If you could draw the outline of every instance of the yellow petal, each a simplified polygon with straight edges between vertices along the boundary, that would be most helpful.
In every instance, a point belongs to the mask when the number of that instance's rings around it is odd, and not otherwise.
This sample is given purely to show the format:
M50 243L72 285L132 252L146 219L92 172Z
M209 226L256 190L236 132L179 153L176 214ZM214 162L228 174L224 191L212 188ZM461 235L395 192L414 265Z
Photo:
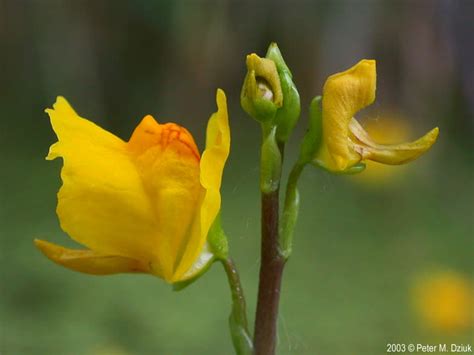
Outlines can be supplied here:
M208 122L206 134L206 147L201 160L201 183L203 187L207 189L212 188L219 190L221 185L221 181L224 168L230 149L230 131L228 119L227 106L225 93L219 89L216 96L218 111L211 116Z
M257 54L253 53L247 56L246 63L249 73L253 73L253 77L248 84L250 86L246 89L249 91L251 97L262 97L274 103L277 107L281 107L283 103L283 97L279 75L274 61L266 58L260 58ZM270 92L266 86L266 85L268 82Z
M69 249L41 240L36 239L35 244L42 253L51 260L56 263L72 270L93 275L107 275L121 273L144 273L149 272L148 265L133 259L120 256L110 255L95 252L91 250L75 250Z
M335 171L343 171L360 161L361 157L356 152L352 150L348 143L349 133L349 123L355 113L372 103L375 99L376 81L376 65L375 60L363 60L346 71L332 75L327 80L323 88L322 111L322 141L320 150L315 158L316 161L330 170Z
M156 231L158 225L153 208L135 164L130 157L130 153L125 142L89 121L78 116L63 97L59 97L53 109L46 109L59 141L52 146L47 159L61 157L65 160L61 173L63 184L58 194L58 202L57 211L62 229L78 242L99 253L128 257L139 260L151 260L157 257Z
M406 119L392 112L385 112L383 111L378 113L376 117L369 118L364 120L363 128L370 137L373 140L380 144L395 144L399 142L407 141L413 132L413 128ZM377 189L381 186L395 186L400 180L409 170L409 166L390 166L368 160L364 161L366 168L362 173L354 175L353 181L363 184L365 188L373 189ZM352 139L357 142L355 135Z
M203 229L206 235L220 208L220 191L221 183L224 167L230 151L230 131L228 119L226 96L224 92L219 89L216 96L218 111L211 116L208 123L206 135L206 148L203 154L200 167L201 171L200 179L202 185L206 190L206 195L201 210L203 211L201 220Z
M193 250L203 245L195 246L192 240L200 238L199 225L196 225L199 214L201 198L204 192L200 182L199 153L192 137L188 131L174 123L159 124L150 116L146 116L135 130L129 142L129 147L138 170L145 190L151 202L157 225L153 238L158 260L152 265L158 268L158 273L170 282L176 281L174 274L176 270L182 263L183 256L190 247L197 259L200 250Z
M188 241L188 245L180 264L176 271L174 278L178 280L189 270L200 254L205 244L210 227L217 215L220 209L221 200L220 191L221 181L225 163L229 154L230 146L230 130L228 120L226 97L224 92L219 89L216 96L218 111L210 117L207 128L206 141L206 148L202 155L200 163L200 182L205 191L202 197L200 211L200 220L194 227L193 235Z
M417 158L429 149L433 145L437 138L440 130L436 127L422 137L415 141L398 144L384 145L374 142L368 134L353 117L349 126L351 132L359 142L354 145L354 149L361 155L362 159L369 159L383 164L396 165L404 164Z

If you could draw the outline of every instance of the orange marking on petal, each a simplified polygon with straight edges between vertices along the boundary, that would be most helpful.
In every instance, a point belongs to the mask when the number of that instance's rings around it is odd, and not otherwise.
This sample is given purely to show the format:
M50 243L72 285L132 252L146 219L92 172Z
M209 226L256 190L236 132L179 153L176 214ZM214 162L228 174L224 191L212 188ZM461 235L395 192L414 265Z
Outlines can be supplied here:
M188 130L174 123L159 124L152 116L147 115L135 129L128 143L129 148L136 154L139 155L151 148L158 145L165 149L172 143L178 142L182 144L173 146L177 147L179 152L186 153L191 153L199 162L200 158L200 153L192 136ZM181 147L185 149L178 149Z

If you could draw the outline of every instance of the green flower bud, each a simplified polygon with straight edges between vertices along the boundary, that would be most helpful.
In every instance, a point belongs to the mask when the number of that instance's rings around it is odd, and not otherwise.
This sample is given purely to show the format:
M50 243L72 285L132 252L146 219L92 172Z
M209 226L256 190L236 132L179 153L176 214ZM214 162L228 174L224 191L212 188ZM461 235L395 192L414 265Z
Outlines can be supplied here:
M285 62L279 49L276 43L271 43L267 52L266 57L274 62L276 66L280 80L283 99L283 105L278 109L274 118L274 124L277 126L276 139L281 142L286 142L291 134L299 118L301 109L300 106L300 97L295 85L292 80L292 74Z
M258 121L263 123L272 121L277 111L282 105L283 99L280 80L275 63L271 59L261 58L255 54L249 54L246 61L248 71L244 81L241 93L241 104L244 110L252 117Z

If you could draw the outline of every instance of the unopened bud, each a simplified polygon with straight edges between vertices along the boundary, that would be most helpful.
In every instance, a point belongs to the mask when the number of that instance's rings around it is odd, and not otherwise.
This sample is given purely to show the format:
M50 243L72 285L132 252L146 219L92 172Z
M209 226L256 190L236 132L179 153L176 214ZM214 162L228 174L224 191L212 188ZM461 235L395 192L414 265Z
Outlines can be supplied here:
M268 122L273 120L277 111L282 105L283 100L280 81L275 63L271 60L265 58L261 58L255 54L249 54L246 61L248 71L245 79L241 94L241 105L248 114L259 122Z

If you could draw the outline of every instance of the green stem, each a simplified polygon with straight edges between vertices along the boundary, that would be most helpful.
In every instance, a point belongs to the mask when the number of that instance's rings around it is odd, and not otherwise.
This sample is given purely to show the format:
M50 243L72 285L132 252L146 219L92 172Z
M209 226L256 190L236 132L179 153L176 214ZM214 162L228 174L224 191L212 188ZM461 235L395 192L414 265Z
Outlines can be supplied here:
M246 303L238 272L234 263L230 257L226 259L221 259L222 264L226 273L228 280L232 298L232 310L229 319L229 325L234 348L237 355L249 355L253 354L253 345L250 334L248 329L248 325L246 309Z
M277 330L277 324L280 294L281 285L285 260L279 251L278 242L278 189L268 194L262 192L262 230L261 253L261 263L259 281L259 286L255 326L254 342L255 348L255 355L274 355L276 350Z
M267 169L273 173L261 176L271 179L272 185L264 180L261 184L261 260L257 306L255 324L254 344L255 348L255 355L275 355L277 335L277 324L281 285L285 261L282 255L278 244L279 224L279 187L281 175L281 167L284 150L284 144L277 144L274 135L268 135L264 133L264 142L262 146L261 170ZM263 189L270 185L272 189Z
M294 166L291 171L288 179L285 198L284 206L282 214L279 236L279 242L280 252L286 260L291 254L293 237L299 209L299 192L297 186L299 178L304 168L305 164L298 161Z
M269 194L279 189L281 175L282 159L284 148L284 144L277 143L276 136L276 127L274 126L262 124L262 129L263 137L261 149L260 181L260 189L262 193Z

